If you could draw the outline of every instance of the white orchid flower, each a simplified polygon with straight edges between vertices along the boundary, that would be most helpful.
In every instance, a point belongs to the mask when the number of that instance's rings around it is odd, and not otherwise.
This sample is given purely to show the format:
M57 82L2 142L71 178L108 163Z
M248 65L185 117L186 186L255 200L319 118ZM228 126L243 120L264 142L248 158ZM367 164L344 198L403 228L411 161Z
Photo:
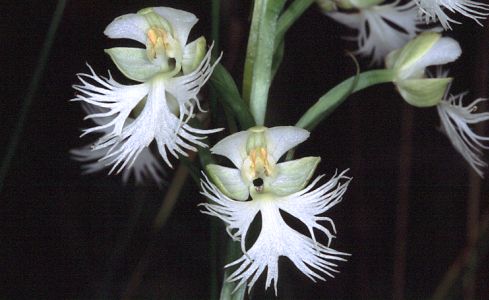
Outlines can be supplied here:
M111 38L126 38L135 40L145 45L147 49L137 48L112 48L106 50L120 71L128 78L141 83L134 85L124 85L114 80L110 74L108 78L101 77L95 73L91 67L89 74L77 74L82 84L73 86L79 93L74 100L83 102L106 109L107 112L91 114L86 118L113 117L107 123L85 130L84 134L92 132L100 132L107 128L112 129L94 145L93 150L109 149L103 159L108 165L112 165L111 172L118 168L118 173L126 167L130 167L136 160L140 153L155 140L159 152L166 164L171 167L167 152L176 157L180 155L187 156L186 150L196 151L195 145L207 147L201 140L208 134L221 130L202 130L191 127L187 122L192 118L195 106L201 110L197 94L209 78L215 65L210 64L210 48L204 56L206 40L202 37L187 45L189 31L197 21L196 17L190 13L166 7L155 7L141 10L136 14L128 14L117 18L106 27L105 34ZM129 118L133 118L133 122L127 122Z
M473 19L478 25L482 26L481 20L485 19L489 14L489 4L470 0L413 0L419 6L419 14L426 23L431 23L439 20L444 29L452 29L450 23L460 24L462 23L449 17L443 9L446 9L453 13L458 13L464 16Z
M246 131L238 132L223 139L210 149L212 153L226 157L232 162L237 169L211 164L207 166L207 170L214 181L225 194L234 199L247 200L256 183L265 191L272 189L275 194L286 195L304 188L311 177L317 165L320 161L320 157L307 157L291 161L278 163L279 159L290 149L298 145L309 137L309 131L297 127L289 126L283 126L268 128L261 126L257 126Z
M351 38L358 43L358 48L355 53L365 57L372 57L372 64L381 64L385 57L389 52L402 47L409 41L416 36L417 32L422 31L418 28L419 22L417 15L417 7L412 3L408 3L400 6L398 0L393 3L381 5L375 5L363 8L359 8L357 12L351 13L337 12L329 12L325 14L338 22L346 26L358 31L357 37Z
M394 81L401 95L409 104L419 107L428 107L437 105L441 100L452 78L427 78L426 68L432 66L443 65L455 61L461 54L461 48L457 41L451 38L443 37L438 33L432 32L426 32L421 34L407 44L402 48L391 52L386 58L386 68L391 69L395 72L395 77Z
M478 109L478 104L487 100L483 98L477 99L466 106L463 105L463 99L467 92L454 95L449 93L450 85L446 91L445 95L441 102L436 106L441 123L440 129L449 139L453 146L464 158L475 172L481 177L483 177L483 168L487 167L487 163L482 158L482 153L481 149L489 149L489 144L483 144L489 142L489 137L482 136L474 132L470 126L481 122L489 120L489 112L485 112L475 113ZM437 76L446 76L447 72L442 72L438 70Z
M124 184L128 183L130 177L133 176L136 185L143 185L151 181L155 183L160 187L166 183L165 179L166 173L159 159L153 154L149 148L144 148L135 160L133 166L130 168L125 168L122 172L122 180ZM92 145L91 144L70 150L73 159L82 163L82 174L92 174L108 168L103 159L106 156L109 149L105 148L104 149L92 150ZM99 108L88 105L81 105L87 114L101 113L103 110ZM110 118L93 118L92 121L99 125L109 122ZM105 128L102 133L107 134L110 130L110 128ZM128 122L133 122L133 119L128 118Z
M166 182L164 179L166 173L162 166L161 162L153 155L149 148L143 149L134 162L131 168L125 168L122 172L122 180L124 184L128 183L130 177L133 176L136 185L144 185L151 181L152 182L156 183L157 186L163 186ZM108 167L101 159L107 155L107 149L92 150L91 145L87 145L70 150L73 159L83 163L82 168L82 174L90 174L98 172L105 169Z
M216 185L205 176L201 183L202 193L212 202L200 204L204 207L203 213L218 217L226 223L229 235L235 240L241 241L241 246L244 256L225 267L240 265L227 280L238 281L236 289L248 282L248 288L251 289L263 271L267 268L266 289L274 282L275 293L277 292L278 270L278 260L280 256L287 256L300 271L313 280L326 280L321 274L333 277L337 266L333 261L344 261L347 254L333 249L329 247L336 231L333 221L329 218L321 215L341 201L350 181L345 175L346 171L335 175L327 182L317 187L322 175L315 179L312 183L308 184L320 158L305 158L287 162L277 163L280 157L287 151L308 138L310 132L291 126L269 128L255 127L247 131L236 133L222 140L211 149L213 153L227 157L238 169L227 168L215 165L208 167L208 171ZM250 225L259 212L262 218L261 230L256 242L246 250L245 241ZM285 222L279 210L285 211L298 219L307 226L311 237L306 236L289 227ZM323 234L328 238L327 246L317 242L314 228ZM319 222L326 221L332 228L332 232Z

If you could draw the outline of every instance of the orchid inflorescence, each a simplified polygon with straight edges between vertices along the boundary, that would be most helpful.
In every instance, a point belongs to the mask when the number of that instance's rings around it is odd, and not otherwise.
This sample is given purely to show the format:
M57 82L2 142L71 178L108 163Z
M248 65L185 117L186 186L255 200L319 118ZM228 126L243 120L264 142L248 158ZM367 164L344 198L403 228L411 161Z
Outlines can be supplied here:
M217 68L220 58L211 58L212 42L209 47L204 36L188 43L189 32L198 20L193 14L168 7L152 7L118 17L109 24L104 33L110 38L136 40L145 48L118 47L105 50L121 73L135 84L122 84L111 76L99 76L89 64L89 72L77 74L80 83L73 86L77 93L73 101L81 102L87 118L93 121L93 127L84 130L82 136L93 134L99 135L93 144L72 150L73 158L83 163L85 174L108 168L110 174L122 172L125 183L132 174L138 184L151 180L162 186L173 158L188 157L190 152L209 151L208 135L220 133L223 128L207 129L197 116L208 117L199 93ZM333 95L308 110L295 126L265 127L262 119L253 108L250 113L255 118L254 126L240 125L242 131L231 133L210 148L210 153L227 160L233 167L211 162L203 166L201 192L209 201L200 205L202 213L219 218L225 223L229 236L241 245L242 256L225 267L234 269L226 281L236 282L235 290L247 285L250 290L266 269L266 288L272 285L277 293L279 256L285 256L305 275L313 280L324 280L338 272L338 262L345 261L349 254L331 248L337 230L333 220L325 214L343 199L351 179L346 170L337 172L328 180L313 174L322 158L314 156L293 159L293 149L307 140L312 129L348 95ZM392 81L403 99L410 105L421 108L436 107L441 121L441 131L447 135L454 147L482 178L485 165L481 150L489 148L485 143L489 138L476 133L469 126L489 119L489 113L476 111L481 98L464 107L463 100L466 93L450 95L451 79L445 71L431 77L428 68L454 62L462 53L460 46L453 38L443 36L437 22L445 29L452 29L450 23L460 23L454 13L473 19L478 25L489 13L489 5L472 0L420 0L384 2L380 0L317 0L318 5L329 18L358 31L356 55L371 57L371 64L386 66L375 73L363 73L358 76L372 76L370 85ZM266 109L266 99L255 97L253 91L268 91L271 80L253 82L259 78L271 78L273 53L278 47L263 46L258 39L250 39L249 53L251 65L262 47L269 47L262 58L267 63L244 70L251 74L251 89L242 93L251 106ZM249 248L245 242L257 214L261 215L262 225L256 240ZM304 235L289 226L280 211L290 214L306 226L308 233ZM278 0L275 9L253 18L268 18L267 14L280 16L285 3ZM247 107L244 100L238 97L237 110L231 106L237 120ZM253 27L260 34L273 34L274 27Z

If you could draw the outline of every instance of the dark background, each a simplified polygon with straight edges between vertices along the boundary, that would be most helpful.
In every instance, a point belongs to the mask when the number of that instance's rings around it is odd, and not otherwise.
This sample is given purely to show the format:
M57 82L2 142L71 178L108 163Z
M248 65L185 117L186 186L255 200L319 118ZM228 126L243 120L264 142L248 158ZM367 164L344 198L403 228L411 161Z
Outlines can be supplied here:
M201 19L192 31L191 40L204 34L210 42L210 1L68 1L43 77L27 118L24 131L0 197L0 299L118 299L130 289L133 298L152 299L209 299L210 269L210 218L199 213L196 205L204 200L190 179L166 226L156 234L151 234L151 225L166 191L152 186L144 187L123 186L119 177L102 174L81 177L79 163L70 160L68 151L87 142L79 140L80 129L88 125L78 104L67 102L75 95L71 85L77 82L75 73L87 71L86 62L90 63L99 75L111 69L118 80L122 77L102 50L125 42L108 40L103 34L104 28L117 16L151 6L168 6L193 12ZM353 253L348 262L341 264L338 278L314 284L284 259L280 263L279 299L387 299L393 296L394 261L396 210L403 187L408 191L409 209L405 289L407 299L428 298L434 291L446 271L467 244L467 209L470 181L468 166L437 128L439 122L435 108L410 110L396 93L394 87L386 84L355 94L312 133L311 138L298 149L297 156L317 155L323 158L318 174L349 168L354 179L343 201L329 213L336 223L338 234L333 243L335 249ZM354 64L345 54L345 49L354 49L355 45L340 38L350 32L324 16L313 5L287 34L284 62L273 84L267 126L291 125L326 91L355 72ZM0 154L4 154L35 66L57 1L33 1L4 2L0 11L0 25L3 44L0 50L1 101ZM488 27L483 28L464 18L464 26L454 25L454 31L446 34L460 40L464 54L451 68L455 79L453 93L472 90L467 100L488 95L487 84L489 44ZM224 51L224 63L240 82L247 35L250 2L225 1L222 9L221 44ZM488 299L488 257L480 259L475 298ZM226 234L223 226L218 222L218 269L222 268ZM136 286L128 288L128 282L143 256L146 264ZM255 286L252 296L257 299L273 296L273 288L265 294L263 278ZM487 209L487 182L482 180L480 212ZM405 178L399 166L406 167L412 172ZM363 70L368 68L368 60L360 60ZM411 134L413 143L402 144ZM402 122L407 129L401 134ZM412 111L413 119L406 118Z

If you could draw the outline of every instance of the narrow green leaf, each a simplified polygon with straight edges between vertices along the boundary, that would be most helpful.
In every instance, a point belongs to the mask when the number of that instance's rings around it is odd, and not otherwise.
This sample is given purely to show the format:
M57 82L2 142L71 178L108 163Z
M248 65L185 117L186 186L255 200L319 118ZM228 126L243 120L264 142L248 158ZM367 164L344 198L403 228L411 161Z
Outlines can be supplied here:
M234 290L236 287L236 282L229 282L226 280L233 271L226 269L224 275L223 285L221 291L220 300L243 300L246 292L246 284L243 284L240 288L235 291ZM226 262L229 263L237 259L242 255L239 242L237 243L230 239L228 239L227 252Z
M218 95L219 100L223 105L231 110L238 121L242 129L247 129L255 125L253 117L250 112L247 106L241 98L237 87L233 79L226 69L219 63L215 68L212 75L210 79L210 84L216 91Z

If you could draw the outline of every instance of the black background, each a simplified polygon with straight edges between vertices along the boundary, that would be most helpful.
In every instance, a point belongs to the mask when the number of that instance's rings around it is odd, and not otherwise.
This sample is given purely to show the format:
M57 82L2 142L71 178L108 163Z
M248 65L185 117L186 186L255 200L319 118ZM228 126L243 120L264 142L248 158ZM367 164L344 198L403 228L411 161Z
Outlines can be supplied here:
M117 16L151 6L167 6L190 11L201 19L192 31L191 40L204 34L210 42L210 1L68 1L40 86L28 115L24 132L0 197L0 299L117 299L126 291L128 281L138 262L150 245L148 265L133 293L134 298L153 299L209 299L210 265L210 218L199 213L196 205L204 200L190 179L167 224L155 237L150 234L150 226L165 192L155 187L136 188L122 185L119 177L103 175L81 176L78 163L69 159L69 149L84 144L79 139L79 129L88 125L78 104L68 102L74 95L75 73L87 71L86 61L101 75L110 69L117 79L123 79L102 49L127 44L123 41L111 41L103 35L104 28ZM314 155L323 157L317 174L352 168L349 174L355 178L342 203L329 213L336 223L338 238L333 241L333 248L353 253L348 262L341 264L338 278L314 284L284 259L280 263L279 299L387 299L392 297L395 227L399 185L409 184L410 202L407 254L406 294L408 299L426 298L431 295L445 272L466 244L466 200L468 196L469 172L467 165L439 130L436 108L415 109L412 127L412 176L399 179L399 164L407 159L400 154L402 112L407 106L396 93L392 85L385 84L355 94L312 133L311 138L298 149L297 156ZM313 5L287 34L284 62L272 86L267 126L291 125L326 91L355 72L354 64L345 54L345 49L354 49L355 45L340 38L352 32L323 16ZM2 4L0 20L2 43L0 50L1 101L0 154L4 153L35 66L57 1L33 1L9 1ZM455 79L453 92L472 91L467 100L487 94L489 31L464 18L464 26L454 25L454 31L446 33L459 40L464 54L451 68ZM225 1L221 31L221 44L224 51L224 63L240 82L247 35L250 2L245 1ZM488 265L485 257L476 284L480 299L488 297ZM257 283L252 295L256 299L273 296L273 289L264 294L264 279ZM487 209L487 183L483 180L481 210ZM220 255L227 238L223 225L219 224ZM361 60L362 69L368 68L368 60Z

